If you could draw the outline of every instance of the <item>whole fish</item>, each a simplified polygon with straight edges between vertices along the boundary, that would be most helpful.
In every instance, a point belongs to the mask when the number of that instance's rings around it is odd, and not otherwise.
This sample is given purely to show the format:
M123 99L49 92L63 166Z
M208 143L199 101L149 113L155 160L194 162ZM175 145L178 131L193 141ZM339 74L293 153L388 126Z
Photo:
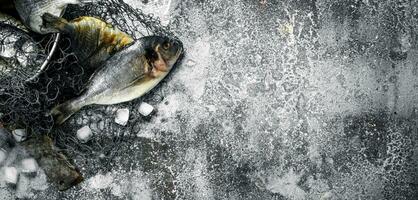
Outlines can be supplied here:
M73 164L72 165L64 155L55 150L54 145L52 139L45 135L34 137L22 143L28 153L35 158L40 167L44 170L47 177L48 181L53 182L57 186L59 190L66 190L79 183L83 181L83 177Z
M132 45L117 53L106 61L104 66L95 72L92 76L86 88L79 97L75 98L53 108L51 112L57 124L61 124L73 114L86 105L96 104L105 105L115 104L130 101L143 95L156 86L169 72L174 64L176 63L183 51L182 42L165 37L155 36L147 36L139 39Z
M63 18L57 17L49 13L46 13L42 16L43 20L43 26L51 30L54 29L58 32L63 33L69 36L71 40L71 44L75 54L78 58L79 62L90 67L96 68L102 64L106 60L115 53L119 51L133 42L133 38L109 24L98 18L85 16L77 18L69 22Z
M53 32L55 30L51 30L42 28L42 18L41 18L44 13L50 13L56 16L63 16L65 9L68 4L81 4L93 1L91 0L14 0L15 7L21 19L26 26L31 30L40 34L45 34Z
M10 25L0 23L0 58L3 60L0 63L0 72L1 76L7 75L7 74L15 76L25 80L35 75L41 66L45 59L44 51L40 45L30 37L27 33L22 30Z

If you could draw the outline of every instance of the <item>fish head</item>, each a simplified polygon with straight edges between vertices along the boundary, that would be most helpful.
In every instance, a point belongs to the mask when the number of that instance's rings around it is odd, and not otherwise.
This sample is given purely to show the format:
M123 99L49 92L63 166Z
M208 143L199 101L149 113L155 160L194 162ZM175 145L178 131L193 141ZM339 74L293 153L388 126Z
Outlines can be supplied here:
M59 181L55 182L56 183L58 188L60 191L64 191L76 185L77 185L84 180L80 173L74 170L61 170L61 176Z
M167 72L171 70L171 69L183 53L183 45L179 40L167 37L159 36L150 36L146 38L149 45L148 46L150 53L148 58L150 61L154 74L158 74L158 72Z
M163 37L158 45L156 46L155 51L159 54L161 55L162 59L164 59L170 67L174 65L176 63L180 56L183 52L183 47L182 43L178 40L165 37Z
M59 190L63 191L68 189L78 184L83 181L83 178L79 171L67 161L65 157L61 154L57 154L58 161L59 161L54 167L55 172L53 173L52 180L55 183Z
M31 156L35 158L40 168L43 169L47 177L48 181L52 183L56 188L62 191L66 190L78 184L83 181L83 177L80 172L65 156L65 155L58 151L50 137L46 135L34 134L34 135L21 143L20 143Z

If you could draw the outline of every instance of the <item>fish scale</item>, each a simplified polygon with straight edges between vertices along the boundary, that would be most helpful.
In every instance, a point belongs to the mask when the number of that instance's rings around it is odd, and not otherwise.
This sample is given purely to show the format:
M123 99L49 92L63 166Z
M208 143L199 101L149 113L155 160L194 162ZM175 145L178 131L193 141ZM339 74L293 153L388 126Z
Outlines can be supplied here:
M69 22L64 19L48 14L42 17L44 18L46 27L55 29L59 32L64 33L70 37L73 49L78 59L82 65L93 68L97 68L112 55L124 48L133 42L132 37L101 20L94 17L88 17L86 16L77 18Z

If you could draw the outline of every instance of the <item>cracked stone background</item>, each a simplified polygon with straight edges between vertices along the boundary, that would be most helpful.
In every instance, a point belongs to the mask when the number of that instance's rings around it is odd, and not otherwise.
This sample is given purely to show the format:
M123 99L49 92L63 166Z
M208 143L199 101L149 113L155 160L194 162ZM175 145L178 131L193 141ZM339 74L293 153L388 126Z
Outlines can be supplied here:
M104 115L112 115L115 108L129 108L132 112L130 123L135 123L134 128L125 130L136 137L126 137L111 153L116 157L104 168L100 151L87 157L75 156L75 162L87 180L66 192L59 192L45 181L45 177L21 180L16 190L0 185L0 196L4 199L183 199L275 199L279 200L324 199L417 199L418 195L418 44L418 1L349 0L345 1L321 0L263 0L237 0L233 1L213 0L163 0L135 1L131 0L131 4L159 16L165 24L169 24L184 43L187 53L183 61L161 85L144 97L133 102L103 108ZM150 118L141 118L136 110L141 100L150 103L159 111ZM92 125L95 134L111 134L106 128L96 124ZM88 107L75 116L73 121L89 112ZM80 119L79 127L87 124Z

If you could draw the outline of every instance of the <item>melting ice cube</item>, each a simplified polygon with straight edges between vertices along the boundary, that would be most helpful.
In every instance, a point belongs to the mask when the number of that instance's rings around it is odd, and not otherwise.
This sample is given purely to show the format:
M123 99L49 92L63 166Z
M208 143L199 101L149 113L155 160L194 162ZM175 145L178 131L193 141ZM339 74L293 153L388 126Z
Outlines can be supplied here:
M148 104L149 103L142 102L139 107L139 111L141 115L146 116L150 115L154 109L152 105Z
M92 136L93 135L91 130L89 126L85 126L83 127L78 130L77 129L77 133L76 135L79 140L83 143L85 143L89 141Z
M18 180L18 172L16 168L14 167L5 167L4 172L4 179L7 183L16 184Z
M23 159L21 162L22 167L22 171L26 173L33 173L37 171L38 167L38 165L36 161L34 160L36 159L30 158L25 158L27 159Z
M121 125L124 126L126 125L129 119L129 109L123 108L125 109L118 109L116 113L115 123L116 121L116 123Z
M21 142L25 140L27 136L26 130L24 129L16 129L12 131L12 134L14 138L17 142Z
M190 59L189 59L186 64L186 65L191 66L191 67L196 65L196 62L194 60Z

